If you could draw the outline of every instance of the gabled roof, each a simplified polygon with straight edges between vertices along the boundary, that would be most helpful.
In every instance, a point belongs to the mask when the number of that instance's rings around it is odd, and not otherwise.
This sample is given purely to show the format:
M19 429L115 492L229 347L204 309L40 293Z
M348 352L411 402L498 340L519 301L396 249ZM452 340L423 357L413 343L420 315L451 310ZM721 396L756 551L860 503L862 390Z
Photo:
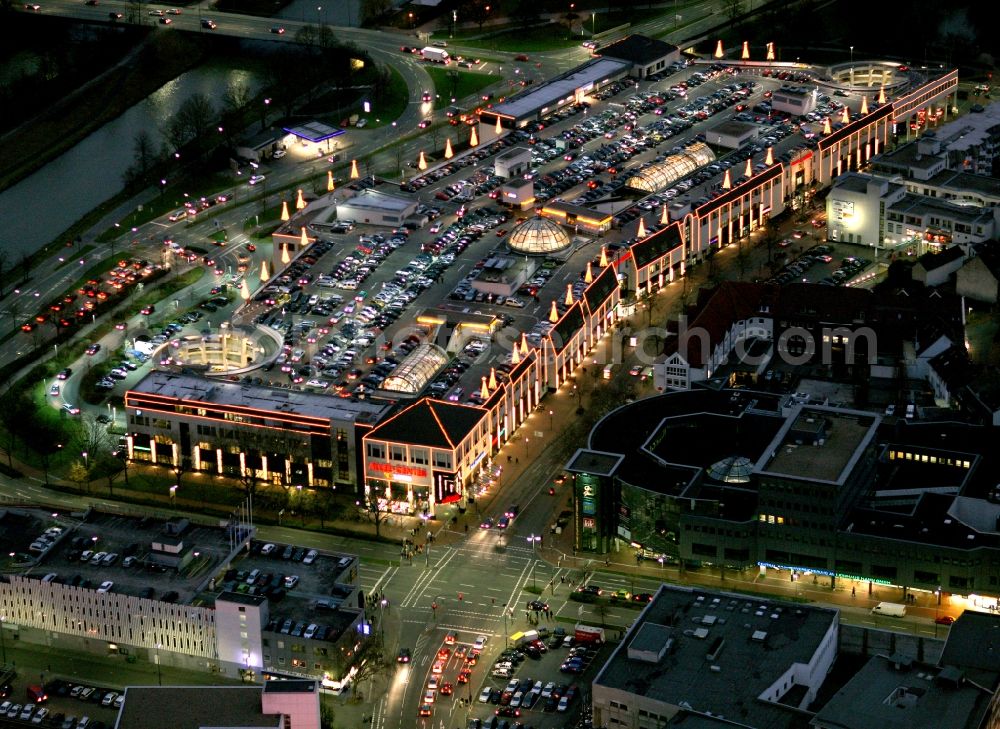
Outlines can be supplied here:
M953 345L931 359L928 364L947 385L950 392L954 392L969 382L972 378L974 373L972 364L965 349L964 344L960 345Z
M820 152L831 148L838 142L849 137L870 125L884 118L891 117L893 110L893 104L886 104L855 120L819 140L818 145Z
M583 296L588 309L592 314L596 312L618 286L618 280L613 266L610 265L605 267L591 283L584 292Z
M699 295L701 305L686 325L686 336L668 338L664 352L668 355L678 352L691 367L701 367L705 365L704 353L710 355L712 350L722 339L734 322L747 319L761 310L762 304L774 297L779 287L771 284L726 281L714 289L702 290ZM701 332L707 333L707 347L703 347Z
M918 258L917 264L922 266L925 271L931 271L941 267L947 264L963 258L964 252L961 246L955 245L939 253L931 252L926 253Z
M574 336L582 327L584 323L584 317L581 303L577 300L563 315L549 333L555 353L559 353L567 346Z
M704 219L712 212L742 197L751 194L753 190L765 183L781 176L783 168L782 163L777 162L769 168L755 175L745 182L732 188L721 195L703 204L696 209L696 213L700 218Z
M454 449L475 427L487 415L487 411L479 407L457 404L425 397L401 411L365 435L364 439L371 439L404 443L444 449Z
M868 290L851 287L822 286L804 283L793 283L782 287L775 306L775 318L797 318L808 317L818 322L837 324L849 324L853 322L867 322L870 318L869 311L873 294Z
M665 255L673 249L682 245L679 221L675 221L669 225L644 239L637 242L630 248L635 264L638 269Z

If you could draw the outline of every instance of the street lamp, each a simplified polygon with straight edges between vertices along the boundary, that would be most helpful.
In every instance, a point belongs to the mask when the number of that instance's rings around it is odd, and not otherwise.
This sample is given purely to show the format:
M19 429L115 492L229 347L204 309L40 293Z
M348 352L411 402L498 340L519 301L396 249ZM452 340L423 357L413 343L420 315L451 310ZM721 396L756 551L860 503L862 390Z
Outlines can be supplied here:
M86 451L82 451L81 454L85 461L85 467L89 472L89 453Z
M156 662L158 681L158 685L162 686L162 676L160 660L159 651L162 646L159 642L156 645L155 664Z
M532 573L532 584L533 592L536 588L535 575L535 568L537 564L537 560L535 558L536 548L536 544L542 540L542 536L533 534L526 538L531 544L533 557L531 575Z
M550 409L548 412L548 414L550 422L550 431L552 431L553 427L553 411Z

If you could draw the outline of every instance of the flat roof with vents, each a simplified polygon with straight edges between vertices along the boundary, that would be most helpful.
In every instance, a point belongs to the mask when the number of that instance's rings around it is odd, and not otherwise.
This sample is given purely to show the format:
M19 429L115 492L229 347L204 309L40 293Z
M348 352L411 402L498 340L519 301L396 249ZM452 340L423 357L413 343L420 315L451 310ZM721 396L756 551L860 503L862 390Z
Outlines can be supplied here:
M881 418L868 412L814 406L802 407L788 418L757 463L756 471L816 481L843 482L875 436Z
M708 713L761 729L790 729L802 716L781 702L794 695L796 707L813 699L809 692L793 683L784 688L778 680L796 666L815 666L816 675L824 675L836 654L839 619L837 610L673 585L663 585L596 676L593 687L595 707L613 698L627 705L636 704L661 715L670 715L671 707L685 707L694 712ZM621 693L636 695L632 703ZM777 697L773 696L776 684L781 686Z

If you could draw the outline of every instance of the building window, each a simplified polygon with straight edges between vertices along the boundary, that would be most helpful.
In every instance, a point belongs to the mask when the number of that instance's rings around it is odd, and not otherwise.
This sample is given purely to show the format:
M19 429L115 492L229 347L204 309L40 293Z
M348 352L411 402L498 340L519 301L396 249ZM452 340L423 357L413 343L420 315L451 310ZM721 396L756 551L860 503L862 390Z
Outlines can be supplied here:
M434 453L434 466L440 468L445 468L450 469L452 465L451 457L450 453L438 451Z
M367 454L370 458L381 459L385 459L385 449L382 444L374 443L367 443Z
M410 453L410 461L415 464L427 465L428 461L428 453L426 449L420 448L411 448Z
M390 460L397 461L405 461L405 449L403 446L395 445L390 445Z

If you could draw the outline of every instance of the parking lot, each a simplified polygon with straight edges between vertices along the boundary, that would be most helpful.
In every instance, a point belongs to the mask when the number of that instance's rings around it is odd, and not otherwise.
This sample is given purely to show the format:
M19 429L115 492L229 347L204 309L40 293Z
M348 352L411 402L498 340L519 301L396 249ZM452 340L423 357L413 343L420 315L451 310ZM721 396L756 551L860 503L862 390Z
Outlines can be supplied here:
M190 563L179 571L149 559L152 543L166 536L165 523L161 520L114 515L94 512L86 522L63 519L64 532L56 543L44 553L39 564L29 572L33 575L61 583L96 588L109 584L107 591L163 600L168 602L189 603L194 598L197 585L212 570L217 568L228 555L229 545L225 530L188 523L179 535L185 544L194 545L195 553Z
M83 684L50 677L43 674L39 676L18 676L11 682L9 694L0 705L0 716L25 727L38 727L56 729L103 729L114 726L123 698L123 688L97 686L91 683ZM43 700L36 703L39 696L29 693L29 687L44 687Z

